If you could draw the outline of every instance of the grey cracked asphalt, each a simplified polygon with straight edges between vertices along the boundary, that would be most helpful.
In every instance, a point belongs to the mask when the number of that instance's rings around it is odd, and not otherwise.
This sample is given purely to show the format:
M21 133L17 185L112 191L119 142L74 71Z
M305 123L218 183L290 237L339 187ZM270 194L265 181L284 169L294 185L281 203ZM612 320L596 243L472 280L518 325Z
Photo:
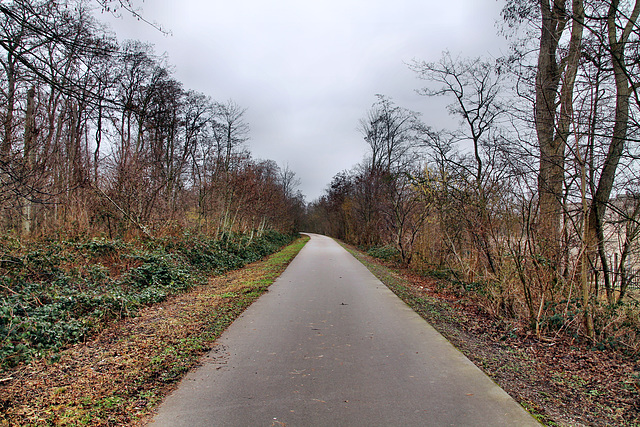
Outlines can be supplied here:
M162 403L153 421L152 426L481 426L539 426L536 420L380 282L360 263L329 237L310 234L311 239L278 280L221 336L201 367L189 373L179 385L178 389Z

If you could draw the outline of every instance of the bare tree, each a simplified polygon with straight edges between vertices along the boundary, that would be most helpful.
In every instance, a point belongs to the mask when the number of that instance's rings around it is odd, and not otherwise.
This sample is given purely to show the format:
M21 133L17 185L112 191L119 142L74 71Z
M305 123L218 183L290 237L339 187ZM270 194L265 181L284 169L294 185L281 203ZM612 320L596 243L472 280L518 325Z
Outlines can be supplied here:
M497 268L495 250L491 241L491 230L493 222L489 206L490 192L496 185L495 152L499 121L505 110L500 97L503 75L498 64L478 58L472 59L453 59L448 52L444 52L439 62L414 61L411 67L417 74L420 79L427 82L427 86L418 92L424 96L452 96L453 102L448 106L450 114L460 117L462 128L451 131L446 154L443 150L444 146L432 144L443 140L429 135L431 131L426 129L425 139L437 158L448 163L448 169L459 170L456 174L461 177L469 176L471 180L463 178L456 187L461 201L469 198L464 204L465 218L473 218L469 225L470 234L486 260L492 273L497 275ZM472 162L459 153L465 149L453 150L451 144L472 141ZM474 195L470 198L469 190Z
M410 68L417 73L419 79L428 81L429 85L418 92L426 96L454 96L454 102L448 106L450 114L460 117L465 126L462 130L454 132L454 136L460 141L467 139L472 141L475 166L474 178L480 190L484 179L484 162L482 156L482 144L488 144L490 132L494 130L500 117L506 111L499 96L502 88L502 76L498 65L479 58L469 59L452 59L449 52L444 52L439 62L414 61ZM438 87L434 88L429 87L435 83Z
M383 95L376 95L378 99L367 112L366 118L361 119L359 128L365 140L369 144L371 157L370 166L372 171L379 172L388 172L401 167L402 163L406 160L415 140L415 132L418 121L418 114L414 112L398 106L389 98Z
M218 152L221 157L221 161L224 171L229 171L232 166L232 159L235 153L248 141L249 127L243 118L246 110L237 105L234 101L230 100L224 103L218 103L215 108L217 125L213 132L218 145Z
M283 193L287 198L291 198L295 197L297 189L301 183L301 180L297 177L295 172L290 168L288 164L286 164L281 168L279 168L279 181L281 184Z

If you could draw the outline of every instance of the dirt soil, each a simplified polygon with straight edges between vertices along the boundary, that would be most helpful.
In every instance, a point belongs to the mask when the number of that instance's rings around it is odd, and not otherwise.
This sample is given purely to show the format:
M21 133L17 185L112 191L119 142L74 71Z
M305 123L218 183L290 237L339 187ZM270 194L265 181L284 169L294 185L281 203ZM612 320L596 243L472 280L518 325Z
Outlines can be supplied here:
M486 313L473 299L472 295L461 297L445 289L435 280L352 251L380 279L419 313L442 334L540 421L545 425L576 426L640 426L640 362L637 356L611 350L598 350L584 340L562 335L537 339L524 325L497 319Z

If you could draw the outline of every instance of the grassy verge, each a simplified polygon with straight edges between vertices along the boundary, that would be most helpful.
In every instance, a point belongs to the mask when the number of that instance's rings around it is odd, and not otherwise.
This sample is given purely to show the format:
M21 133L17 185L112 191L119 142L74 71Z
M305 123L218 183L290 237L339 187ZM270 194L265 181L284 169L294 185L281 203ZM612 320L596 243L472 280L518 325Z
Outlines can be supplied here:
M282 250L267 258L225 275L210 278L206 284L200 285L185 293L170 297L164 301L141 309L136 317L121 320L118 324L103 330L100 335L89 341L77 344L61 352L56 360L40 359L4 373L5 377L0 379L0 425L141 425L154 408L188 370L196 365L204 353L211 349L214 341L228 325L268 288L306 243L309 237L302 237Z

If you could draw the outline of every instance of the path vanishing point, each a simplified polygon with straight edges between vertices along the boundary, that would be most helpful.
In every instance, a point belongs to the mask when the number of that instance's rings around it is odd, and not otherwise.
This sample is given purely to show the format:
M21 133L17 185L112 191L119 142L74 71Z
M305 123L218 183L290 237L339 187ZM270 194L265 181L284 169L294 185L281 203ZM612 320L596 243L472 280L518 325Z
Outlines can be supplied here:
M330 238L311 234L311 239L276 282L222 335L202 365L184 378L176 391L161 404L151 426L437 426L539 426L536 420L429 325L381 283L355 258Z

